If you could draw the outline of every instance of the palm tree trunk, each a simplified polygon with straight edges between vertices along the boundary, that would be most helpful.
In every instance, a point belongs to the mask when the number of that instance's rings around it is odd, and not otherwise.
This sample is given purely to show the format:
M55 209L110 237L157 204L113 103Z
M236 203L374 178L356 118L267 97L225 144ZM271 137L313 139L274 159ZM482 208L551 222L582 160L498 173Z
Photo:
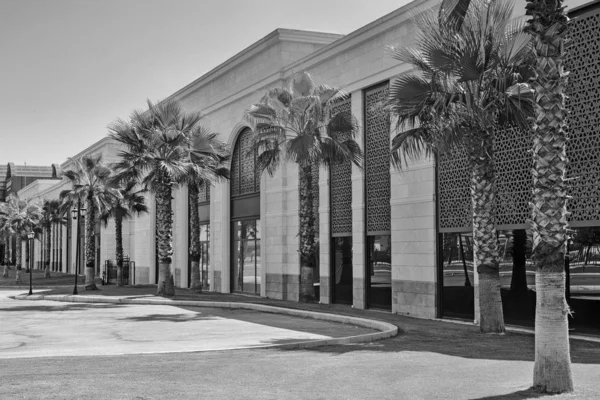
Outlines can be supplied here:
M50 225L45 226L44 247L44 257L45 271L45 275L44 273L45 278L50 278Z
M525 229L521 229L517 230L513 230L513 253L512 255L513 263L510 292L517 294L526 294L528 290L526 270L526 242L527 238Z
M527 0L527 13L531 18L526 29L533 35L536 58L536 77L531 83L536 95L533 143L533 203L532 210L533 256L536 266L536 297L534 386L542 391L552 393L569 392L573 390L568 331L568 319L569 309L565 296L565 262L567 235L567 198L565 177L568 161L566 154L568 136L566 130L565 90L567 82L567 74L564 70L565 42L568 26L568 20L561 0Z
M299 300L302 302L308 302L313 301L315 297L314 286L314 271L315 231L314 226L315 220L313 210L312 174L310 165L301 165L299 173L299 193L300 207L299 211L300 229L300 289Z
M21 251L22 253L22 242L21 235L17 233L16 238L16 277L15 282L23 282L22 277L22 271L21 266L22 256Z
M200 267L199 263L200 259L200 228L198 206L198 186L192 183L189 187L189 196L190 212L189 219L190 239L189 251L191 263L191 283L190 287L193 292L202 292L202 283L200 277Z
M7 234L5 237L5 241L4 262L4 266L3 273L2 277L4 278L8 277L8 266L10 261L9 256L10 236Z
M164 296L171 296L175 295L174 279L171 269L172 256L173 252L172 247L172 223L173 225L171 199L172 201L172 188L167 177L163 177L161 183L156 192L156 223L157 227L156 231L158 242L158 250L159 272L157 291L157 295Z
M91 201L87 201L87 213L85 219L85 262L86 266L85 273L85 286L86 290L97 290L97 287L95 283L95 242L95 207Z
M459 235L460 251L465 277L465 281L464 286L466 287L470 287L472 286L468 275L468 271L466 263L465 254L463 244L462 236L459 232Z
M474 257L478 271L479 283L480 331L484 333L504 333L505 331L500 286L497 234L496 235L494 201L494 183L495 179L493 164L491 157L491 139L481 141L488 147L477 153L479 155L471 158L472 168L471 192L473 208L473 229Z
M118 212L115 216L115 229L116 251L117 275L117 286L121 287L124 286L123 279L123 249L122 228L122 224L123 220L122 216Z

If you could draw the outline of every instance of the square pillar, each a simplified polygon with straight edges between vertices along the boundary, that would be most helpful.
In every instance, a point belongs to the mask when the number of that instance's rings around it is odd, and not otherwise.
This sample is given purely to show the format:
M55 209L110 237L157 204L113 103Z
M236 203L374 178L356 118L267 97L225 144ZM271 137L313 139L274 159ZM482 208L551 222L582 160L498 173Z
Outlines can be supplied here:
M365 206L364 171L353 164L352 167L352 216L353 266L352 270L353 276L353 307L361 309L366 308L366 292L365 259L366 244L365 243ZM352 114L356 119L360 128L357 133L355 139L364 152L364 114L363 109L364 102L362 90L358 90L351 93L351 106Z
M330 177L329 170L322 166L319 172L319 268L320 282L319 286L320 296L320 303L329 304L332 302L331 295L331 250L330 199Z

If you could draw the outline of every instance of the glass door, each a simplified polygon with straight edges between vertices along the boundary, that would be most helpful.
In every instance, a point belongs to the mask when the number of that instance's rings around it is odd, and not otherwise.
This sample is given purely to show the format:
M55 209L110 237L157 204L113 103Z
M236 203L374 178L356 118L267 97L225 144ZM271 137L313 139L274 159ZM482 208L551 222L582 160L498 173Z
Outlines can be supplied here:
M261 277L260 228L260 219L247 219L232 222L232 270L231 279L232 291L254 294L260 294Z
M333 237L333 259L331 275L333 280L333 303L349 304L353 304L353 285L352 262L352 236L344 237Z
M367 237L368 245L367 277L368 283L368 307L391 310L391 302L392 298L391 285L391 235L376 235Z

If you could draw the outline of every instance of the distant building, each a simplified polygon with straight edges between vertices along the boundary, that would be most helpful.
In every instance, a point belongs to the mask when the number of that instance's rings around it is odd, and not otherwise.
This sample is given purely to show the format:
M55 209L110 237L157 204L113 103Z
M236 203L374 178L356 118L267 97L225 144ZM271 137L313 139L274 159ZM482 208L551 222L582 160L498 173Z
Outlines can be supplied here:
M5 165L0 165L0 201L5 201L10 193L16 193L23 188L37 180L46 179L59 179L61 175L60 168L56 163L48 166L15 165L15 163L10 162Z

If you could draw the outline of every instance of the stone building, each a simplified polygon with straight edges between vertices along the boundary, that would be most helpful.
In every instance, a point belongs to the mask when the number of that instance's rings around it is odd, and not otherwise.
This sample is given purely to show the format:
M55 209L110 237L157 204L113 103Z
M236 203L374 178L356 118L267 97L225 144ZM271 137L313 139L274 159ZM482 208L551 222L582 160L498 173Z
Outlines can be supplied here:
M322 303L346 303L358 308L372 308L427 318L444 316L477 319L476 305L477 283L469 253L469 223L464 223L464 213L469 213L468 189L464 185L465 169L460 162L460 155L420 160L399 174L389 164L389 146L393 130L389 116L379 107L386 97L390 81L412 68L393 59L386 52L387 45L412 46L415 37L414 12L433 7L438 1L417 0L347 35L283 29L279 28L170 96L189 111L203 111L204 124L229 144L233 152L230 181L203 190L200 205L203 218L202 265L208 275L209 290L223 293L238 292L279 299L297 300L299 283L298 228L298 167L293 164L282 165L273 178L256 170L254 157L248 155L250 129L242 121L243 112L270 88L281 86L295 72L307 70L317 82L340 87L350 93L349 100L338 107L355 115L361 128L357 138L365 153L365 166L362 170L352 165L340 165L328 170L320 168L318 191L319 227L319 264L317 285ZM598 102L600 95L600 3L574 0L565 2L572 9L574 35L569 64L574 87L582 96L572 96L571 105L587 113L573 124L574 148L598 149ZM124 224L125 252L135 263L135 283L156 283L158 267L155 247L154 198L147 196L151 214L134 218ZM188 192L184 186L174 193L174 252L172 265L177 287L190 286L188 251ZM521 218L527 199L520 186L506 184L499 196L512 201L513 208L505 208L507 222L500 230L526 230L526 221ZM98 227L99 244L98 268L114 257L114 227ZM64 233L60 269L73 272L75 246L65 238L73 238L74 222ZM118 145L107 137L76 156L102 151L108 161L117 158ZM509 165L516 165L527 157L526 144L505 155ZM589 218L581 226L600 226L600 210L591 205ZM36 194L40 197L54 197L66 183L61 182ZM599 193L588 186L582 197L591 204L599 204ZM507 250L514 239L512 232L501 236ZM515 12L524 14L524 0L515 1ZM503 287L510 287L510 267L502 281ZM597 157L581 168L597 169ZM588 266L592 282L600 272ZM510 136L504 145L511 147Z

